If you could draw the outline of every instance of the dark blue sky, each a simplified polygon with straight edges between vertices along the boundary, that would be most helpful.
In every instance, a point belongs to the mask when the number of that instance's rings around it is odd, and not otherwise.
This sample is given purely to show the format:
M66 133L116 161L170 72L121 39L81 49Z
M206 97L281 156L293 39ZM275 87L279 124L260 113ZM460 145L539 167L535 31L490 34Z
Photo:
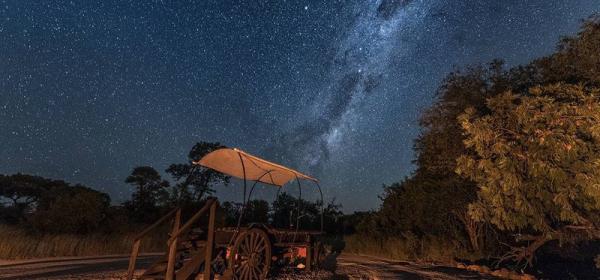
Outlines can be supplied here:
M299 169L320 178L328 198L336 197L347 211L377 207L382 184L400 180L412 171L412 142L420 130L416 121L423 109L430 105L441 79L455 67L501 58L512 66L552 52L560 36L576 33L581 20L600 10L599 0L429 1L239 1L79 1L3 0L0 4L0 174L22 172L82 183L110 193L115 201L127 200L131 189L122 182L135 165L149 165L163 171L170 163L182 162L195 141L217 141ZM239 191L231 187L219 193L226 198L237 198Z

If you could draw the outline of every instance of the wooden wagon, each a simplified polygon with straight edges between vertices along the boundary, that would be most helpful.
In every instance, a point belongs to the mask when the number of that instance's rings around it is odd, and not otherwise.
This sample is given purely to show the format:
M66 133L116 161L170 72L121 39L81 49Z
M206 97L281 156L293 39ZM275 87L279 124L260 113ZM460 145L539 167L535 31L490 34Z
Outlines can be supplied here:
M322 203L323 197L317 180L292 169L256 157L237 149L222 148L208 154L194 164L210 168L231 176L243 179L244 185L244 204L236 227L215 228L215 218L218 202L216 198L209 198L201 209L181 226L181 208L174 209L143 231L135 238L130 259L127 280L133 279L136 261L143 237L164 223L173 221L166 254L147 269L138 279L214 279L257 280L267 278L273 266L293 265L297 269L309 270L319 266L319 262L324 256L323 247L319 240L323 227L322 207L320 231L311 231L301 230L297 227L293 229L276 229L263 224L251 224L244 227L240 226L245 206L249 200L257 183L269 184L280 188L290 181L296 181L301 191L301 180L311 181L318 187ZM198 225L200 219L208 214L208 223L202 227ZM247 181L254 182L246 199Z

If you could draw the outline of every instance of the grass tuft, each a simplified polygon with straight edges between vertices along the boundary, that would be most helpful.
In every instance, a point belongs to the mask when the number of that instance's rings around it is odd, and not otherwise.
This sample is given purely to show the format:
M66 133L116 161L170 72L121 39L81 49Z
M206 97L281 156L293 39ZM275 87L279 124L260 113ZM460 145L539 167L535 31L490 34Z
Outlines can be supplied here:
M454 263L456 259L477 259L482 257L470 252L459 244L434 236L427 236L420 239L412 235L407 235L400 237L377 238L360 235L350 235L344 237L345 245L345 252L357 254L364 254L398 260L415 261L421 261L445 263Z
M95 234L85 235L63 234L34 234L18 228L2 225L0 228L0 259L21 259L51 257L74 256L90 256L120 254L129 254L136 233L118 234ZM164 251L166 246L166 233L164 234L154 234L142 240L142 244L140 252L155 252Z

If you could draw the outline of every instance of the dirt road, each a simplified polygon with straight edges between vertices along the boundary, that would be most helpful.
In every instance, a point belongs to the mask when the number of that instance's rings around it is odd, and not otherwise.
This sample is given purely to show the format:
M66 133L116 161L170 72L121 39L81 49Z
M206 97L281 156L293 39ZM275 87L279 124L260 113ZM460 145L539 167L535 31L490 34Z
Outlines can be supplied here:
M407 262L388 260L376 257L351 255L342 254L338 259L336 273L342 279L407 279L411 280L416 279L442 279L446 280L459 279L498 279L494 277L487 276L474 272L451 267L435 265L419 264Z
M83 279L87 280L96 279L123 279L128 265L128 256L120 255L114 256L84 257L72 257L39 259L19 261L0 261L0 279ZM156 255L143 255L138 258L138 267L147 267L156 257Z
M56 258L21 261L0 261L0 279L76 279L80 280L103 279L123 279L128 262L128 256L103 256L101 257ZM327 274L326 278L338 280L367 279L495 279L472 272L448 267L417 264L406 262L400 262L365 256L347 255L343 254L336 259L336 275ZM157 257L154 255L139 256L138 267L142 268L150 264ZM300 275L292 276L288 275L281 278L290 279L324 279L320 273L320 276Z

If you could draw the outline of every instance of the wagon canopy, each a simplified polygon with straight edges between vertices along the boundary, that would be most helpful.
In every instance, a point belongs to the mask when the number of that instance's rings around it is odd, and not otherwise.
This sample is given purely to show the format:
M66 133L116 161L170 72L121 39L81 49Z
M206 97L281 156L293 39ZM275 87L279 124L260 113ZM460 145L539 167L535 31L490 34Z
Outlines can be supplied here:
M309 180L317 182L317 179L311 177L289 168L257 157L235 148L222 148L209 153L198 161L193 163L216 170L222 173L242 179L256 181L281 187L290 181L297 178Z

